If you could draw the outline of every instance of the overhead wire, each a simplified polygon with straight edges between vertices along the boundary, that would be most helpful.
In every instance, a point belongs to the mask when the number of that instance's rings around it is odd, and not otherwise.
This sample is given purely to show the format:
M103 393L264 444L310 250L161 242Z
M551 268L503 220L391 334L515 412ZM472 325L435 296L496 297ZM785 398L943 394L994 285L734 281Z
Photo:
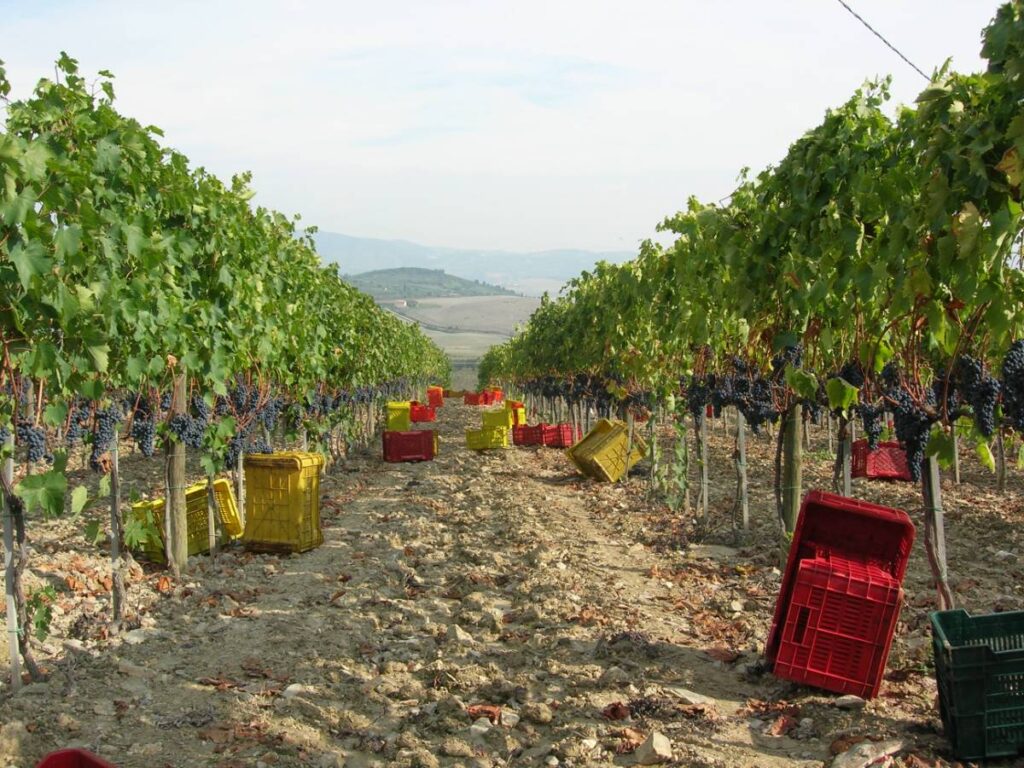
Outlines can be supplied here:
M895 53L907 64L912 68L926 80L930 82L931 78L927 75L905 55L891 43L843 0L835 0L842 6L891 50Z

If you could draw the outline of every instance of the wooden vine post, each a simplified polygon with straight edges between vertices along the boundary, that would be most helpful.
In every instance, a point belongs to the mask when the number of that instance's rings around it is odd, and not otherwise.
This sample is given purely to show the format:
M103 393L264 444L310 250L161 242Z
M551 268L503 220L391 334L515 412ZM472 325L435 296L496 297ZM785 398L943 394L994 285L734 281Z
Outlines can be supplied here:
M745 419L741 411L737 410L736 421L736 439L735 462L737 477L736 503L740 526L744 530L749 530L749 506L746 450Z
M934 456L930 456L923 460L921 477L924 506L925 534L924 543L938 596L939 610L948 610L953 608L955 603L952 591L948 583L947 557L944 530L944 514L942 506L941 489L938 459Z
M12 692L17 692L21 686L21 674L18 614L15 592L14 527L13 513L7 502L7 495L5 491L2 498L3 510L3 537L4 551L6 626L11 678L10 682ZM13 458L9 456L2 462L3 484L5 488L11 488L13 483ZM9 435L6 447L9 451L13 451L13 435Z
M110 481L111 556L112 576L112 627L115 632L119 631L123 621L126 598L122 559L123 531L121 508L121 495L119 471L119 437L116 428L110 451L111 468Z
M797 402L791 409L783 426L785 431L784 444L782 491L782 522L786 533L791 533L795 528L800 509L802 480L802 406Z
M170 439L167 444L167 499L165 509L165 552L167 561L175 577L179 577L187 566L188 548L187 516L185 492L186 484L186 457L184 444L178 440ZM170 417L186 413L186 377L184 371L180 371L174 376L171 402Z

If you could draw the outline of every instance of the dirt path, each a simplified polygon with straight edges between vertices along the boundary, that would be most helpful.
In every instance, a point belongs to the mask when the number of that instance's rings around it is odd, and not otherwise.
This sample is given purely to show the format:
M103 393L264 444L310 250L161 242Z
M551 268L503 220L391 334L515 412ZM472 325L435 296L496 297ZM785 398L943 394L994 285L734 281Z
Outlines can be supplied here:
M670 739L676 766L782 766L827 764L837 741L897 735L925 754L943 744L934 731L933 686L923 673L887 684L888 695L859 712L838 709L834 697L797 689L760 672L758 661L780 576L770 546L669 548L676 522L644 500L640 480L621 487L581 481L560 450L522 449L476 454L465 449L461 430L478 419L478 411L448 402L441 415L442 453L434 463L389 465L374 457L355 458L323 482L324 547L297 557L253 555L237 549L196 561L194 579L161 594L157 574L135 580L131 596L143 613L141 627L116 640L96 639L80 618L99 615L106 605L94 597L90 614L78 602L64 610L54 634L85 637L47 643L51 679L0 701L0 765L27 767L44 752L71 743L91 748L123 768L175 766L427 766L632 765L635 745L656 730ZM90 568L102 570L101 552L85 552L70 536L50 553L58 564L73 553ZM893 657L904 667L920 647L901 642Z

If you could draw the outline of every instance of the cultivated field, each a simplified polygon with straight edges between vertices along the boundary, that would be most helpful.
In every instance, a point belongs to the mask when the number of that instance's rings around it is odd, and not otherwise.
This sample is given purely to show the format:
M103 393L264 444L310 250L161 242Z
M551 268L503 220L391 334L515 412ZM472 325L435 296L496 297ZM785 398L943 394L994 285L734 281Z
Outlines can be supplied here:
M478 297L434 298L417 300L415 306L399 308L392 307L395 311L419 322L426 328L430 327L438 330L471 331L510 336L516 325L525 323L540 303L540 299L514 296L486 296Z

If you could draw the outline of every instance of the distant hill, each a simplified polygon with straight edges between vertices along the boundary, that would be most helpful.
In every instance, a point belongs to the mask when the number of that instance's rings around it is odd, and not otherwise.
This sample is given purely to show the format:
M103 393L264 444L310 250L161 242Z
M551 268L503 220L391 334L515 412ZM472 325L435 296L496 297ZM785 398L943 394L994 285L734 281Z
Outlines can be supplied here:
M632 259L637 253L628 251L601 252L569 249L524 253L484 250L457 249L425 246L410 242L355 237L337 233L320 231L314 236L318 250L324 259L339 264L343 273L356 274L374 270L414 267L434 270L442 269L449 273L507 288L526 295L538 296L545 291L556 293L564 283L584 270L590 270L600 260L618 263Z
M443 269L430 269L410 267L380 269L353 275L346 275L345 279L357 288L369 294L378 300L467 297L503 295L516 295L513 291L477 280L469 280L448 274Z

